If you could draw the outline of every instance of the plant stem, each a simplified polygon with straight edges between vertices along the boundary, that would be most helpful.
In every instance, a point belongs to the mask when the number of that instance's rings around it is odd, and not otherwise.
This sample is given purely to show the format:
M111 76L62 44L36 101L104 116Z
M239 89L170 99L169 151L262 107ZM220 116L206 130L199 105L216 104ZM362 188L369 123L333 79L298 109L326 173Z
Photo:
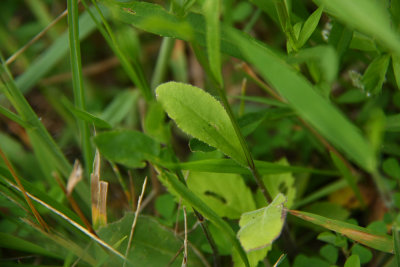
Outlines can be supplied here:
M75 106L85 111L85 94L83 86L83 78L81 61L81 57L79 35L78 6L78 0L67 0L68 15L70 55L71 61L71 65L73 80L72 78L73 86L74 98ZM85 162L85 170L88 178L92 170L93 153L90 138L89 124L84 121L78 119L78 126L80 131L81 139L81 144Z

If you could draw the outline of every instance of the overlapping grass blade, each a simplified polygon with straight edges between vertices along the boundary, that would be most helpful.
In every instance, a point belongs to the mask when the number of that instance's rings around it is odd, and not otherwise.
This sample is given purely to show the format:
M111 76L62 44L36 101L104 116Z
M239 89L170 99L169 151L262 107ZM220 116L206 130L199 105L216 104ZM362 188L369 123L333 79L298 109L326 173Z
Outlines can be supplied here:
M293 215L302 219L321 226L325 228L339 233L348 237L349 238L369 247L385 252L389 253L393 253L394 249L392 237L387 235L379 234L371 231L367 229L353 224L347 223L340 221L331 219L314 214L295 210L290 210L289 213Z
M338 109L316 92L310 83L271 51L264 46L260 45L254 41L232 30L230 33L231 38L236 41L237 45L242 49L242 53L250 63L254 64L261 74L290 104L297 113L308 122L328 140L343 151L363 168L369 171L373 171L376 167L376 160L373 150L359 131Z

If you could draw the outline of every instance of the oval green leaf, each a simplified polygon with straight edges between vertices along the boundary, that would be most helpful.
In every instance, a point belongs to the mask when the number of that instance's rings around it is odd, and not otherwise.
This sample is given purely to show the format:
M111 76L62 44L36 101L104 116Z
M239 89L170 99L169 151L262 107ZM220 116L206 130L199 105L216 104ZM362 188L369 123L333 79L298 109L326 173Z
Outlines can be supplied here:
M278 194L275 198L272 203L265 207L251 212L243 213L239 221L240 229L237 235L243 247L246 251L251 251L261 249L271 245L274 240L278 238L282 230L286 216L286 210L284 206L286 199L283 194Z
M190 135L218 149L242 165L247 166L246 157L227 113L221 104L213 97L201 89L187 84L172 82L168 82L157 87L156 92L157 99L163 106L168 115L176 122L177 126Z
M145 160L153 160L160 154L160 144L150 137L138 131L130 131L126 130L124 131L111 131L98 134L94 139L94 141L98 148L101 154L111 161L117 162L133 168L141 168L145 167Z

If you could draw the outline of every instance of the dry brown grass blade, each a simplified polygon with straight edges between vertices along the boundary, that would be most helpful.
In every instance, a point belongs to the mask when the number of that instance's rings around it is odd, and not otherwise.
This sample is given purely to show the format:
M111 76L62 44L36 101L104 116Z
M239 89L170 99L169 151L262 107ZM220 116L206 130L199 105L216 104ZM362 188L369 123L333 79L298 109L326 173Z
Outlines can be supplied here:
M46 222L43 219L32 203L28 196L26 191L23 186L14 169L11 163L6 156L2 150L1 148L0 151L0 155L5 163L11 174L16 182L18 186L18 188L23 195L27 203L36 219L44 230L48 232L50 231L50 229Z
M128 256L132 241L138 217L139 217L140 208L142 203L142 201L146 187L147 183L147 175L146 177L143 184L141 193L138 200L137 209L135 213L135 216L133 221L129 238L128 243L125 254L125 259L129 258L128 257ZM126 265L126 260L125 260L123 266L125 267Z
M111 246L105 242L75 221L70 218L65 214L38 198L28 192L25 192L27 196L28 197L46 208L52 212L65 220L79 230L103 247L107 249L125 261L125 257ZM16 185L10 181L6 181L10 184L9 185L16 189L16 190L21 191L21 189Z

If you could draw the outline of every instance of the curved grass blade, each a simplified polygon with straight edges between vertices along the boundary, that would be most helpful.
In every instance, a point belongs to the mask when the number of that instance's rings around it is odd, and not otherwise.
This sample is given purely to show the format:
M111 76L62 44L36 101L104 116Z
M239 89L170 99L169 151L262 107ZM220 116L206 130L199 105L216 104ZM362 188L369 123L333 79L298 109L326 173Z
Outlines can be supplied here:
M330 230L337 232L345 236L362 244L375 249L381 251L389 253L393 253L394 248L393 244L393 240L391 236L379 234L373 232L368 229L355 225L336 220L331 219L314 214L295 210L289 210L289 213L293 215L302 219L318 225Z

